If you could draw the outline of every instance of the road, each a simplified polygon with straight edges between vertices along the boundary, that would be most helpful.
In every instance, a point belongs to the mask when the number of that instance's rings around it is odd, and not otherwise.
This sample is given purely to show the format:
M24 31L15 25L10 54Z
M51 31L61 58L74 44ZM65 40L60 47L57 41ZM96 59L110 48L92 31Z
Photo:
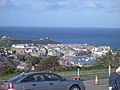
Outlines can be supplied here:
M96 81L92 80L83 81L86 87L86 90L108 90L108 79L99 79L99 83L100 84L96 85L93 83Z
M108 77L108 73L96 73L92 74L82 74L80 75L81 79L81 81L82 79L86 87L86 90L108 90L108 79L102 79L100 78L107 77ZM64 77L69 79L73 79L76 75L67 75L69 76L64 76ZM98 80L99 84L97 85L93 84L95 83L95 76L98 75Z
M108 77L108 73L95 73L93 74L81 74L80 77L81 80L94 79L97 74L99 78L101 78ZM77 76L77 74L75 75L67 75L63 76L68 79L72 79L76 76Z

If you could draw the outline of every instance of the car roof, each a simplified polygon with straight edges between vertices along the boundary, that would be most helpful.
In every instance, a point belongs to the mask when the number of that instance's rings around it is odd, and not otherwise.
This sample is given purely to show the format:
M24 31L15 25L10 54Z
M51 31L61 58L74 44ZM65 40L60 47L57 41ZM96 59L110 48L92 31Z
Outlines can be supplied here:
M24 73L24 72L20 74L23 74L28 75L41 73L51 73L49 72L32 72Z
M34 75L37 74L51 74L49 73L54 74L61 77L63 76L50 72L30 72L24 73L24 72L16 76L11 78L8 80L6 81L9 82L20 82L20 81L28 76Z
M16 76L11 78L8 80L7 81L11 82L15 82L19 80L24 77L29 76L34 74L38 74L42 73L40 74L47 73L51 73L49 72L32 72L24 73L24 72Z

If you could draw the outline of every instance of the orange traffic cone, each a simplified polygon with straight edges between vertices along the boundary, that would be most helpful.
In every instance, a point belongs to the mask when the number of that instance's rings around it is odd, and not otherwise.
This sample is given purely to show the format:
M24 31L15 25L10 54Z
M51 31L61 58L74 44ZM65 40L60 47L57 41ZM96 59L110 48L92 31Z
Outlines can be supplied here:
M95 83L93 84L98 85L99 84L98 75L96 75L95 79Z

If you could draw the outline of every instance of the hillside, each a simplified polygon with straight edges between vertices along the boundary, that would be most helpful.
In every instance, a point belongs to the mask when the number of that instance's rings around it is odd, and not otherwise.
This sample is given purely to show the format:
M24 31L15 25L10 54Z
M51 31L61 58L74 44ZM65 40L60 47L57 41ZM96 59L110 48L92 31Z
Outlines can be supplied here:
M60 42L54 41L49 39L35 40L27 40L15 38L12 38L5 36L1 38L0 43L0 47L11 47L13 43L14 44L27 44L31 43L36 44L44 44L42 45L51 44L60 44Z

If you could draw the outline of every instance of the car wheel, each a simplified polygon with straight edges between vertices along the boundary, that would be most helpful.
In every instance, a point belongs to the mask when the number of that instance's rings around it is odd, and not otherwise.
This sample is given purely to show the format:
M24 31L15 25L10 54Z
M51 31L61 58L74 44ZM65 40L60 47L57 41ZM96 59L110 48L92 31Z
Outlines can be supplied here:
M69 89L72 90L82 90L77 86L73 86Z

